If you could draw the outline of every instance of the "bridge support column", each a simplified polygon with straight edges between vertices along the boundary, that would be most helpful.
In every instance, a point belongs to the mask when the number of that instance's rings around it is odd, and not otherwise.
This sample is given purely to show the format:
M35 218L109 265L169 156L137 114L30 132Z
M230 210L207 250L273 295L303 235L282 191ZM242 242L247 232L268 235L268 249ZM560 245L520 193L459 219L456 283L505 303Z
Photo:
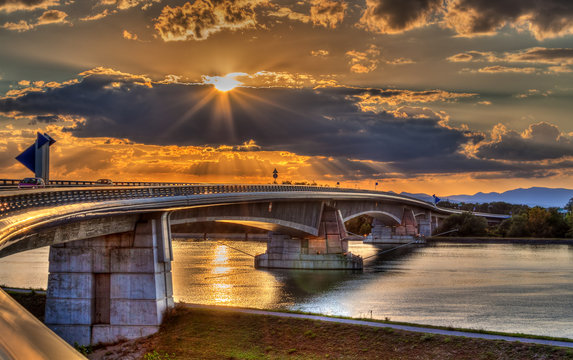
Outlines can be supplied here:
M297 238L282 234L270 232L267 246L267 253L255 256L255 268L277 268L300 269L327 269L331 270L338 269L362 269L363 262L361 257L348 253L347 233L339 211L333 208L324 208L320 223L318 236L310 236L302 238Z
M75 241L51 246L49 259L50 259L45 321L48 326L70 344L77 343L81 345L94 344L101 342L113 342L123 338L130 339L150 335L158 330L166 309L173 306L171 270L172 253L167 212L156 216L151 216L139 222L134 231Z
M419 234L422 236L426 237L430 237L432 233L432 216L431 211L426 211L424 217L418 221L419 229Z

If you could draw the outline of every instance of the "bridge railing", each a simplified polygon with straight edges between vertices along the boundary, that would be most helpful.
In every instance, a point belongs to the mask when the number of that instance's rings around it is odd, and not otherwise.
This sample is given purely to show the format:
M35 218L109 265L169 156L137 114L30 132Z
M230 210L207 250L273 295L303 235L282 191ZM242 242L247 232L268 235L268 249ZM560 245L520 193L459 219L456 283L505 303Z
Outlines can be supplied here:
M96 181L78 180L49 180L45 187L75 187L96 186L103 185ZM106 185L109 186L175 186L196 185L192 183L172 183L148 182L116 181L118 182L113 182L113 185ZM21 179L0 179L0 190L9 190L17 187Z
M0 218L14 212L32 208L51 207L75 203L152 198L197 195L235 193L282 192L310 191L315 192L366 192L370 193L373 191L298 185L234 185L206 184L204 185L169 186L107 187L99 187L77 189L67 188L24 190L16 192L0 194Z

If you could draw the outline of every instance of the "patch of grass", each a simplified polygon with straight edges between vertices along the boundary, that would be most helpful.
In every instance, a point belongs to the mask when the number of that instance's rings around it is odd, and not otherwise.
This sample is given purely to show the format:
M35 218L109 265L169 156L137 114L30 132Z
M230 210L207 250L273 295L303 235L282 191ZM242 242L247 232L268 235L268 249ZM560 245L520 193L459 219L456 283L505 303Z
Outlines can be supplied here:
M307 337L311 338L311 339L316 337L316 335L312 330L308 330L306 331L305 331L304 335Z
M434 334L425 334L421 336L421 340L424 341L430 341L434 339Z
M162 354L158 352L155 350L151 351L153 352L149 352L144 355L144 360L175 360L175 355L171 355L166 352Z
M229 357L230 359L247 360L256 360L260 359L267 358L266 355L260 353L259 351L255 350L244 350L242 351L234 351L230 353Z
M76 342L74 342L74 348L80 353L85 356L86 356L92 353L93 351L93 347L90 345L80 345Z

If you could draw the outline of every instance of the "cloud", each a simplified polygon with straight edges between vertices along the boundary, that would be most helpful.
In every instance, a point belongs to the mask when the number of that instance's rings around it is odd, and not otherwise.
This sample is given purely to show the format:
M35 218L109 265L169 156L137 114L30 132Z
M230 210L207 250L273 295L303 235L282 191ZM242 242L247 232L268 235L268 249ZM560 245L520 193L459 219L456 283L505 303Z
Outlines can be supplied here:
M493 35L505 27L515 28L519 31L529 31L536 39L540 40L573 34L573 3L569 0L523 0L519 1L509 0L407 0L403 1L393 0L366 0L366 8L357 26L373 32L388 34L395 34L436 23L453 30L460 36L469 37L476 36Z
M517 73L532 74L537 72L537 69L533 67L510 67L498 65L494 65L496 66L490 66L478 69L477 72L482 73Z
M99 20L103 18L107 17L107 16L117 12L117 10L108 11L110 10L108 9L104 9L104 10L100 12L93 15L87 16L79 19L82 21L94 21Z
M431 20L435 13L439 11L441 7L442 1L438 0L366 0L366 8L359 22L359 26L373 32L379 33L390 34L400 33L409 30L427 25Z
M456 54L447 58L448 61L453 62L490 62L497 61L498 59L493 52L469 51L465 52Z
M187 1L184 5L175 7L165 6L157 19L156 17L154 27L164 41L203 40L207 39L212 34L225 30L235 31L239 30L256 28L257 23L255 9L258 6L266 4L268 0L197 0L192 4Z
M281 7L277 10L268 12L267 15L270 16L274 17L287 18L290 20L298 21L304 23L308 23L311 21L310 16L293 10L291 8L285 7Z
M59 5L59 0L0 0L0 12L4 12L9 13L16 11L30 11L38 9L46 9L50 7Z
M502 63L514 64L518 63L523 64L534 64L540 66L545 66L546 73L572 72L573 70L570 66L573 65L573 49L569 48L553 48L536 47L523 50L498 54L491 52L470 51L456 54L447 58L448 61L455 62L479 62ZM498 66L477 70L480 72L519 72L532 73L537 70L533 68L521 68Z
M507 55L506 57L509 61L520 62L533 62L537 63L560 64L573 64L573 48L551 48L535 47L519 52Z
M472 173L476 176L487 177L502 173L511 176L529 177L553 174L573 167L573 162L566 160L573 155L572 134L566 134L550 123L534 123L521 133L500 125L485 133L477 132L451 122L448 114L409 104L449 101L476 96L469 93L453 93L442 90L368 89L339 86L315 88L265 87L241 87L224 94L215 91L211 85L151 80L147 77L106 68L96 68L82 73L80 80L56 87L43 87L17 96L0 98L0 113L17 121L32 121L56 133L60 146L68 143L76 163L68 158L58 171L63 174L99 174L91 164L76 164L81 155L73 147L91 146L99 151L94 167L109 169L125 177L154 172L184 177L213 173L212 181L259 180L280 163L285 176L334 181L338 179L399 178L434 174ZM393 110L384 110L381 105L393 106L404 105ZM370 99L373 109L368 109L363 99Z
M436 89L432 90L416 91L400 89L367 89L363 90L356 90L356 94L352 95L358 100L357 105L364 111L370 111L377 112L383 110L384 105L396 106L405 103L423 103L456 101L458 99L477 96L479 94L473 93L457 93Z
M138 40L138 36L137 35L133 33L133 34L126 30L124 30L122 35L124 39L129 40L137 41Z
M573 33L573 3L568 0L546 0L542 1L528 0L513 1L509 0L452 0L448 2L444 22L445 26L453 29L461 36L492 35L505 26L513 27L519 30L528 29L536 39L541 40Z
M573 156L573 141L572 137L561 132L558 127L552 124L544 122L532 124L525 130L521 133L508 129L505 125L501 124L496 125L491 132L489 140L478 143L475 147L471 149L471 155L484 159L498 159L517 161L533 161L558 159Z
M344 1L328 0L312 0L310 11L310 19L313 24L333 29L337 27L338 24L342 23L347 5Z
M0 111L4 113L17 113L23 115L68 115L84 118L64 130L79 137L99 137L124 138L139 143L161 145L198 146L239 145L252 140L265 151L288 151L311 156L317 155L382 161L393 160L404 160L430 154L438 156L455 151L467 140L465 132L441 125L442 117L398 116L390 112L361 112L353 95L358 90L341 88L300 89L282 88L240 88L221 96L210 85L145 83L145 77L100 68L82 73L86 76L78 83L26 94L16 98L4 98L0 100Z
M376 69L379 62L378 56L380 55L380 49L375 45L370 45L368 49L364 51L351 50L346 52L346 55L350 58L349 62L351 66L350 71L356 73L368 73L373 71Z
M318 50L313 50L311 51L311 55L317 57L324 57L329 55L329 51L328 50L320 49Z
M57 10L48 10L38 17L35 23L29 23L23 20L21 20L17 23L8 22L2 25L2 28L13 31L21 32L28 31L34 29L38 26L53 24L62 24L69 23L65 20L68 15L65 12Z
M23 32L31 30L35 27L34 25L30 24L23 20L20 20L20 21L16 23L11 22L3 23L2 28L12 31Z
M99 5L109 6L110 5L116 6L120 10L124 10L132 8L137 6L142 5L142 9L146 9L154 3L158 3L162 0L100 0Z
M68 16L65 12L57 10L48 10L43 13L38 19L36 25L42 25L58 23L64 23L66 22L65 18Z

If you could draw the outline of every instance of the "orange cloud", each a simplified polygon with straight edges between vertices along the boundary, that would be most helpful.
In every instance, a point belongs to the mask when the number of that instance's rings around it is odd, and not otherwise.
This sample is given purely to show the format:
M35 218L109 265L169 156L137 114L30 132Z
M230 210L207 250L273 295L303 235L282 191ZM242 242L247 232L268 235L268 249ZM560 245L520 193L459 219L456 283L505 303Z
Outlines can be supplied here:
M126 30L124 30L122 35L124 39L129 40L137 41L138 40L138 36L135 34L133 34Z
M155 28L164 41L201 40L205 40L212 34L225 30L237 31L238 30L255 28L257 24L256 18L255 9L258 6L267 4L268 0L219 0L215 1L197 0L192 4L187 1L184 5L175 7L165 6L157 19L155 19Z
M311 0L310 19L314 25L318 25L329 28L335 28L343 21L347 5L344 1L324 0Z
M39 26L53 24L64 24L69 22L66 19L67 13L57 10L48 10L38 17L35 23L29 23L23 20L21 20L17 23L8 22L2 25L2 28L12 31L23 32L31 30Z
M356 73L368 73L373 71L376 69L379 62L378 57L380 54L380 49L374 45L370 45L368 49L364 51L352 50L345 53L350 58L349 62L351 66L350 71Z

